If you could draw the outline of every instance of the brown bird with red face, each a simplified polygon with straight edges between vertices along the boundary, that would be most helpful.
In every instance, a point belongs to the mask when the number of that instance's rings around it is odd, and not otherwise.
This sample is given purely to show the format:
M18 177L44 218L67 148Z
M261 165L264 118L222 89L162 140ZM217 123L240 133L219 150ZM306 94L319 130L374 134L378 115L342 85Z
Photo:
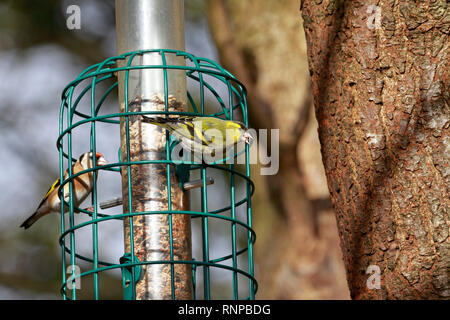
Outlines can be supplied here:
M58 196L58 189L60 185L60 179L58 178L51 186L39 205L36 211L19 226L26 229L43 216L52 213L61 213L60 200ZM74 206L79 206L87 197L91 193L93 186L93 172L91 171L74 178L73 183ZM86 152L80 156L78 160L72 167L72 174L75 174L93 167L93 158L94 156L92 152ZM96 166L100 166L108 164L101 153L96 153L95 156L96 162ZM69 202L69 183L64 185L64 201ZM66 170L64 174L64 179L68 178L68 170ZM64 212L68 212L68 208L66 205Z

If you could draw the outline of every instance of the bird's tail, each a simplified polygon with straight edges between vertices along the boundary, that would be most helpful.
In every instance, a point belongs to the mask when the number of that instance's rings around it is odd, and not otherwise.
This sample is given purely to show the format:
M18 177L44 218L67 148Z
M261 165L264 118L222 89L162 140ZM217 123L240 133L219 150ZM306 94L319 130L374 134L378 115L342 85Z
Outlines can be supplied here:
M151 117L144 115L142 115L142 116L144 120L142 121L149 123L158 123L162 124L165 123L172 122L178 118L169 118L157 116L153 116Z
M143 121L144 122L153 124L158 125L163 125L169 123L176 122L177 120L177 118L170 118L155 116L150 117L148 116L142 115Z
M25 229L27 229L33 224L41 217L44 215L38 211L36 211L19 226L22 227Z

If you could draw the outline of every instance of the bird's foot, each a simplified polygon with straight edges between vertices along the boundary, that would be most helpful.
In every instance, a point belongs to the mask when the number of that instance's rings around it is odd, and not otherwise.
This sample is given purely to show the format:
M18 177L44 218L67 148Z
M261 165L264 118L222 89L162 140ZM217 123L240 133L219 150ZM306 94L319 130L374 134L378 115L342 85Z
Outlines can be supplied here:
M91 206L87 208L86 209L86 210L92 213L94 212L94 208L95 207Z

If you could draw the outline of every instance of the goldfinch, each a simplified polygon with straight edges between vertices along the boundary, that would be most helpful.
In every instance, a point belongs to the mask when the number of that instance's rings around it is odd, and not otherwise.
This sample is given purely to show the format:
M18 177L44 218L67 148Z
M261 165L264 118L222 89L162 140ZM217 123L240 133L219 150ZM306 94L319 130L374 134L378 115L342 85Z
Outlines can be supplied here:
M241 142L244 142L250 145L253 141L254 137L243 123L237 121L225 120L213 117L195 117L183 116L171 118L157 117L149 117L142 114L143 122L153 124L164 128L170 131L181 143L184 148L190 151L203 153L204 152L211 154L218 150L225 151Z
M58 196L58 189L60 185L60 179L58 178L51 186L39 205L36 211L19 226L27 229L35 222L43 216L53 212L60 213L60 200ZM73 181L74 206L80 205L87 197L91 193L93 186L93 172L91 171L76 177ZM74 174L93 167L93 152L87 152L82 154L72 167L72 174ZM95 156L97 166L105 165L109 162L106 161L101 153L96 153ZM69 183L64 185L64 199L67 203L69 200ZM65 180L68 176L68 170L66 170L64 174ZM65 212L69 211L67 205L65 208Z

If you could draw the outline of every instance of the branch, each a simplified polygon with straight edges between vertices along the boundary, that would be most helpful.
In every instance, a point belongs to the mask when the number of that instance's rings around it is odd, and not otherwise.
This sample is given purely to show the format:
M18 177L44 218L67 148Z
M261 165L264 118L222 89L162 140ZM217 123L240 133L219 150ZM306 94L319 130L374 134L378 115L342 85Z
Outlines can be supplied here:
M266 100L262 98L256 87L257 77L253 76L245 62L245 55L243 51L235 42L232 29L230 16L227 8L226 1L222 0L207 0L206 7L209 25L210 30L218 49L219 54L222 64L242 82L246 86L248 94L249 114L253 127L260 128L270 129L274 127L271 105Z

